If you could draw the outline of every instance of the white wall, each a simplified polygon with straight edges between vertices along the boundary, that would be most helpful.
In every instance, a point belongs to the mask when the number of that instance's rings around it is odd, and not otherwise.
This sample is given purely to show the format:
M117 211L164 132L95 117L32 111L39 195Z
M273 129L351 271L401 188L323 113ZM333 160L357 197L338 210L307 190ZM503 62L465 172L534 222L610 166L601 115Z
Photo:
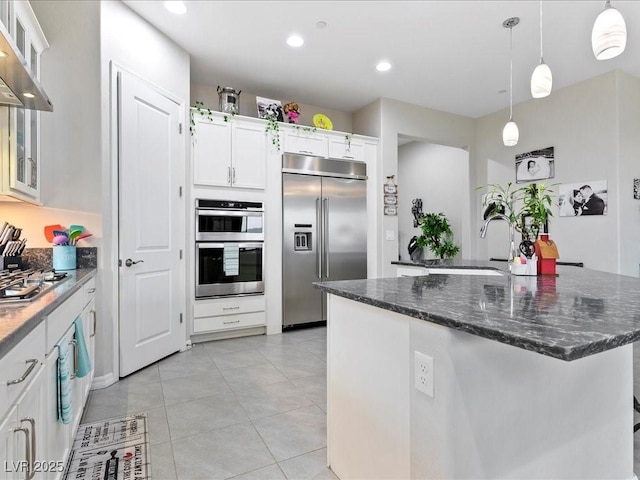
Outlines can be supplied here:
M421 233L420 228L413 226L412 199L422 198L424 213L444 213L451 225L454 236L454 243L462 248L458 258L468 258L469 244L463 244L463 226L470 223L469 205L469 153L463 149L416 141L398 147L398 239L400 256L404 261L409 259L407 247L410 238ZM424 258L437 258L428 249L424 248Z
M382 98L354 114L354 128L358 133L379 137L378 166L374 178L370 175L370 183L375 190L379 201L374 213L369 209L370 220L374 224L377 235L377 268L376 277L395 276L395 267L390 263L398 258L398 216L383 216L383 184L387 175L398 175L398 135L403 135L437 144L469 149L472 159L475 140L475 121L470 118L409 104L386 98ZM469 255L473 258L475 244L470 242L469 224L462 226L461 243L472 246ZM470 185L466 187L470 190L475 183L475 169L472 163L469 173ZM394 240L385 240L387 230L393 232ZM470 202L467 207L471 212L472 206Z
M632 179L640 177L640 79L618 72L619 142L619 173L618 204L620 205L619 214L620 257L619 272L626 275L639 276L640 254L640 200L633 199L633 188Z
M617 72L611 72L572 86L555 91L547 98L528 101L514 106L514 119L519 126L520 138L517 147L505 147L502 142L502 129L508 118L508 111L504 110L478 119L476 123L476 146L475 161L478 174L476 186L497 183L504 185L508 182L515 182L515 155L544 147L555 146L555 178L548 180L546 185L601 180L608 180L609 199L608 216L558 217L558 206L551 208L554 216L549 223L550 238L556 242L562 261L583 261L586 267L611 272L617 272L619 249L618 217L620 213L618 170L618 139ZM477 237L479 258L507 257L508 241L506 225L498 225L504 222L492 222L485 240ZM472 218L475 223L474 232L479 231L481 220L480 190L473 193L475 207ZM630 110L628 116L637 116L637 110ZM636 165L638 149L634 148Z
M119 1L101 2L100 29L100 57L101 73L100 84L96 86L96 93L99 86L102 117L102 183L104 193L101 206L104 213L104 235L105 245L103 256L102 274L104 278L104 297L110 301L106 304L107 316L101 334L105 340L97 350L103 368L97 375L112 373L118 379L118 373L114 365L117 355L117 313L118 303L117 288L118 282L117 217L115 192L117 187L117 165L113 161L115 154L112 150L115 146L113 140L117 135L111 120L112 103L111 68L114 63L185 102L184 124L188 126L188 109L190 90L190 57L185 51ZM189 158L189 136L185 135L186 158Z
M327 116L332 122L334 130L339 131L357 133L362 132L352 132L353 125L351 113L326 108L302 103L292 99L275 99L281 101L283 106L290 101L295 101L299 105L301 113L298 124L301 125L313 126L313 116L317 113L321 113ZM191 84L191 107L198 101L204 102L205 107L215 111L219 111L219 97L217 91L217 85ZM239 114L252 117L258 117L257 110L256 95L245 91L241 91L240 97L240 110ZM259 96L268 97L267 95L262 95L258 94ZM235 87L237 91L240 87Z

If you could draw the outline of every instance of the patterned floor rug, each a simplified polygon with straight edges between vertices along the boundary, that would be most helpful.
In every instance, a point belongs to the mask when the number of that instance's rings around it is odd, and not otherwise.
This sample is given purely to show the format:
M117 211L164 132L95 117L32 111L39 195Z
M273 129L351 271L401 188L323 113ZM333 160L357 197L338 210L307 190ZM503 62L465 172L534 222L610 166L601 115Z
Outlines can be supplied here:
M122 418L116 418L85 424L79 426L64 478L68 480L145 480L150 479L149 447L146 418L145 414L135 414Z

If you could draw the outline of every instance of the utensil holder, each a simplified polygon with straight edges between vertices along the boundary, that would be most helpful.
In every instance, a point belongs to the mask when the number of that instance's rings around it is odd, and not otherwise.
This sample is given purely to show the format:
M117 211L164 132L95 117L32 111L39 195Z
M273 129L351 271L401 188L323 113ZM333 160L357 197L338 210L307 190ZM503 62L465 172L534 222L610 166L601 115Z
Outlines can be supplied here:
M58 245L53 247L53 269L57 271L72 270L76 270L76 246L64 245Z

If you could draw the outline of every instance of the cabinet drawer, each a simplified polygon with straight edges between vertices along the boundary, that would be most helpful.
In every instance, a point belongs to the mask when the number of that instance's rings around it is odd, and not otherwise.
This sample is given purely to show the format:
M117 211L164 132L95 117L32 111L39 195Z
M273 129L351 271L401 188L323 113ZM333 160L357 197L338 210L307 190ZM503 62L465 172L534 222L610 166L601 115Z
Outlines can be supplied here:
M264 295L252 297L239 297L236 299L226 299L202 300L196 301L194 308L194 318L235 315L254 312L260 312L265 310L265 304Z
M246 313L226 316L222 316L202 318L198 318L194 319L194 333L198 334L199 333L248 327L265 325L265 314L263 310L262 312Z
M329 157L334 158L350 160L364 161L364 142L356 140L352 140L348 142L344 139L330 139L329 144Z
M291 132L285 132L284 141L284 150L285 152L324 157L328 157L328 138L314 133L307 135L302 135Z
M29 383L34 376L44 359L45 351L45 322L43 321L16 346L0 360L0 415L7 410L10 405L15 402L18 396ZM9 386L9 382L17 380L24 376L28 370L30 370L28 375L20 382ZM37 362L27 363L28 360L37 360Z
M84 291L82 289L76 292L61 305L52 312L47 318L46 350L48 353L68 329L74 321L81 313L86 303Z

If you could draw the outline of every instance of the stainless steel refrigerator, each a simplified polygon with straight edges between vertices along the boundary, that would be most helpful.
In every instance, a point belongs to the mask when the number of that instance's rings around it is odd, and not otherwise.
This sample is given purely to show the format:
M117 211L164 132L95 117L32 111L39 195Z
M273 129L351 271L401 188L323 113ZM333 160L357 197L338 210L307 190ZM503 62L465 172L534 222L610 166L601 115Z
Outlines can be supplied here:
M283 154L283 328L326 321L326 294L313 287L312 283L319 281L367 278L367 255L366 164L358 162L290 154Z

